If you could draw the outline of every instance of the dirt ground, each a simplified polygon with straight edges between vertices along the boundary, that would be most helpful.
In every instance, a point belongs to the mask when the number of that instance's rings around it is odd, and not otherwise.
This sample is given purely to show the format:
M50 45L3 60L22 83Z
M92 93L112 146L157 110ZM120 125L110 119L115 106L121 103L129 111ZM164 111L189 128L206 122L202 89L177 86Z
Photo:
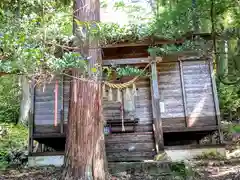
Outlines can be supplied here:
M8 170L0 173L0 180L58 180L61 175L61 168L47 167L45 168L33 169L32 167L31 169L25 168ZM197 178L194 179L203 180L240 180L240 163L238 163L231 165L223 165L217 166L213 165L212 166L210 162L209 165L196 168L195 171L201 176ZM147 174L142 173L140 174L131 175L126 173L122 173L117 177L112 177L111 180L148 180L173 179L177 179L179 178L175 178L151 177Z
M198 173L199 171L202 177L201 179L204 180L204 179L207 180L240 180L240 162L239 164L233 165L223 165L219 167L210 166L198 168Z

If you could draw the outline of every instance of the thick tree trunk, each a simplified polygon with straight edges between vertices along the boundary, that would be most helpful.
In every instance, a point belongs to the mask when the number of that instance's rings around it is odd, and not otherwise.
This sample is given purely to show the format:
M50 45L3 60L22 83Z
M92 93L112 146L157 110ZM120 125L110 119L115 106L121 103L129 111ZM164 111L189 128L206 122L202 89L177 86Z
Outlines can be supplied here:
M105 163L105 147L103 130L103 126L101 98L101 86L96 77L94 81L83 81L76 78L80 76L80 72L74 70L72 75L74 76L71 88L71 96L70 100L68 128L66 141L64 170L62 180L106 180L105 173L106 168ZM79 20L88 22L93 21L100 21L100 7L99 0L75 0L74 11L74 15ZM101 64L101 51L98 47L98 43L85 39L83 45L81 54L82 53L86 56L90 57L89 64L90 70L96 63ZM89 72L91 80L94 75L90 72ZM91 49L89 49L89 45L91 45Z
M62 179L67 180L80 180L78 179L87 180L105 180L104 163L104 147L103 124L101 116L101 107L100 84L95 82L77 80L71 91L71 98L72 99L70 106L67 137L66 147L65 162L65 167ZM75 95L74 89L78 89Z

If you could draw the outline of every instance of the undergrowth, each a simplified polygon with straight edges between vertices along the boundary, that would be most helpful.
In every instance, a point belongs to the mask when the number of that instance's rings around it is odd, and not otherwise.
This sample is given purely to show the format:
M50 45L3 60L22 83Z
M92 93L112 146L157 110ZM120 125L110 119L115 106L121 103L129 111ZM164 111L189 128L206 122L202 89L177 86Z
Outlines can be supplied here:
M206 153L202 153L201 155L195 157L195 159L200 160L224 160L227 158L220 153L218 152L204 152Z
M10 166L12 166L16 165L16 166L24 164L27 160L27 143L28 135L27 128L22 125L18 125L3 123L1 123L0 126L0 169L4 169Z
M0 123L16 123L18 120L20 109L20 88L18 84L18 77L13 75L6 75L8 76L4 76L0 77Z

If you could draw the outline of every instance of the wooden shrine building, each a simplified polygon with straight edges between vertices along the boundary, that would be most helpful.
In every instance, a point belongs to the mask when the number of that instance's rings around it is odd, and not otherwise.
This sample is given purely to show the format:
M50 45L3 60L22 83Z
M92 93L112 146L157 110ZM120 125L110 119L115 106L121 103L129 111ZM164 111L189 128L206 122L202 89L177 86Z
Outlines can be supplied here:
M184 53L160 57L150 57L147 50L150 44L141 42L134 44L128 43L109 46L103 48L103 66L132 66L140 68L144 68L150 63L146 70L148 75L139 78L133 83L135 87L134 104L134 111L121 113L121 104L117 99L117 90L106 87L103 105L103 112L106 123L106 149L108 161L134 161L149 160L153 159L156 154L163 149L188 146L202 146L201 139L216 132L220 132L220 113L215 81L214 76L212 58L205 56L199 56L198 54ZM65 133L68 119L70 79L70 77L60 77L47 84L44 91L41 86L33 89L33 113L30 122L29 150L30 156L34 156L52 154L61 154L64 152L65 140ZM127 78L115 79L115 82L123 83L131 80L131 76ZM35 140L40 143L42 148L34 151L33 144ZM132 92L133 85L129 85L129 91ZM111 90L112 96L109 100L108 94ZM220 140L209 144L220 144ZM163 40L160 44L169 43ZM57 89L58 95L54 94ZM57 106L53 105L57 102Z

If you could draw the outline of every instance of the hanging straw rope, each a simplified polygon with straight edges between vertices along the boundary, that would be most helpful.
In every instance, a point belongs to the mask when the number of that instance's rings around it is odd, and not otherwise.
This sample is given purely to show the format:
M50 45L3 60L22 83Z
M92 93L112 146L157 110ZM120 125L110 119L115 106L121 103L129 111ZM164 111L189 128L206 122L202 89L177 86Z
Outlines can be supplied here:
M122 98L120 108L121 113L122 127L122 131L125 131L124 120L124 100L122 95Z
M121 89L126 88L134 83L139 77L140 76L136 76L136 77L129 81L125 83L121 83L117 84L108 82L104 82L104 84L111 88L117 89Z
M135 83L136 81L141 76L139 75L137 76L131 80L125 83L119 83L119 84L107 82L108 81L103 82L104 84L111 88L117 89L121 89L126 88ZM147 68L151 65L152 61L148 63L143 70L143 72L146 71Z
M128 87L136 82L140 76L139 74L138 76L137 76L131 80L127 82L123 83L112 83L107 81L103 81L100 83L102 83L110 88L117 89L123 89ZM81 78L72 76L68 74L64 73L62 73L62 74L75 79L77 80L88 81L97 82L94 80L90 80L86 78L82 78L81 76ZM143 72L146 71L147 68L151 65L152 61L150 61L145 67L143 70ZM158 60L157 62L159 62Z

